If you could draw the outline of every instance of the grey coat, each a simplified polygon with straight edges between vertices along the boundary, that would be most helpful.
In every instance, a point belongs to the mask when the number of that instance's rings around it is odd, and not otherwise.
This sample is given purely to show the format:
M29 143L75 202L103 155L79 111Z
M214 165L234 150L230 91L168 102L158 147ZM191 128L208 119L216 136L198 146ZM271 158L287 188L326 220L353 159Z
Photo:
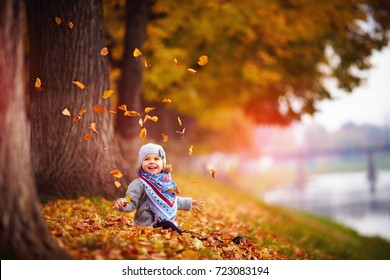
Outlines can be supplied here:
M130 194L131 200L121 211L129 212L136 211L134 218L135 225L140 226L148 226L153 225L157 222L156 218L151 209L147 200L147 195L144 186L141 181L137 178L130 183L127 190L126 195ZM191 210L192 204L192 198L186 197L179 197L178 195L177 200L178 206L178 210L184 210L188 211ZM126 198L121 198L117 200L122 200Z

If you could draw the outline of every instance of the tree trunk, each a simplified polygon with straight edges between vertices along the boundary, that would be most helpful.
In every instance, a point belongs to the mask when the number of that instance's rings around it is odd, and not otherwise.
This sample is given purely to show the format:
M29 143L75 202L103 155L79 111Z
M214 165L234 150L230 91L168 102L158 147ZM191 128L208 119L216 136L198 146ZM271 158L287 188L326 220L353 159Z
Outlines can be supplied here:
M108 99L102 99L103 92L108 89L108 58L99 54L104 45L104 35L102 9L102 4L100 0L79 1L75 0L60 0L55 2L48 0L27 0L27 9L30 47L31 107L31 137L33 169L41 198L73 198L83 195L101 195L107 197L122 195L124 190L116 188L110 170L119 169L126 175L122 179L122 187L129 182L114 134L112 114L108 112L110 104ZM93 105L100 105L107 109L103 114L94 112ZM38 76L42 81L41 91L34 88L34 82ZM71 118L78 115L82 108L88 111L77 121ZM61 112L66 108L71 112L72 117L64 116ZM95 122L98 135L90 130L90 124ZM83 90L71 82L78 81L86 86ZM92 140L84 140L83 135L92 134Z
M125 45L124 58L123 56L121 78L118 85L119 99L119 105L125 104L128 106L129 110L142 111L142 94L143 70L142 59L133 57L133 52L136 47L142 51L145 38L146 26L147 22L149 5L149 0L126 0L126 22ZM116 121L116 129L120 136L126 139L134 139L138 137L139 127L137 118L126 117L122 114L118 114Z
M27 121L24 100L24 93L22 37L22 21L21 10L22 2L17 0L6 0L0 2L0 37L3 52L0 58L0 169L0 251L1 259L63 259L67 256L61 251L50 235L45 223L42 218L38 206L38 198L34 187L31 169Z

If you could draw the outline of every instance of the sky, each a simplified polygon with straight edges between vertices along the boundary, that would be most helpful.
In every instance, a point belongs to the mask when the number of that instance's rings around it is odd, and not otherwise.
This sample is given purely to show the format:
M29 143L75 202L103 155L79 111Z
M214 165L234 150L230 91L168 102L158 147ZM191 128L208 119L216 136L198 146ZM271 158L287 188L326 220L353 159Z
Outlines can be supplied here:
M390 46L380 52L375 52L371 59L372 68L363 74L367 78L366 82L352 92L347 94L334 88L330 88L331 92L335 93L336 99L329 101L328 100L319 102L317 106L320 112L315 114L314 117L304 117L303 122L305 124L315 123L323 126L330 132L336 131L341 126L345 123L352 122L359 125L364 124L371 124L378 125L383 127L385 124L390 125Z

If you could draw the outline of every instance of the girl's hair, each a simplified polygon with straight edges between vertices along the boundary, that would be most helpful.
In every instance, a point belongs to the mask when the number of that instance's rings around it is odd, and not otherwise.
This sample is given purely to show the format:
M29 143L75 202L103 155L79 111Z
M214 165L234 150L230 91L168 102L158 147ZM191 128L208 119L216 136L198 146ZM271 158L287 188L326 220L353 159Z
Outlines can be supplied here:
M172 165L171 164L167 164L162 168L162 172L167 173L174 171L173 170Z

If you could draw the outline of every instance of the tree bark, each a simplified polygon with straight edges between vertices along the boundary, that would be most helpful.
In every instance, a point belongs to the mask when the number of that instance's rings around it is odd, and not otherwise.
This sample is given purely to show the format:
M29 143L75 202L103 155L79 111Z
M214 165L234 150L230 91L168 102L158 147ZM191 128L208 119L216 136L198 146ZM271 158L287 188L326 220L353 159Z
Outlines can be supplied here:
M104 35L102 9L102 4L100 0L79 1L75 0L61 0L57 1L43 0L27 0L27 9L30 47L31 109L31 139L33 167L39 193L42 199L61 198L74 198L79 196L100 195L107 197L122 195L124 190L116 188L110 170L119 168L125 175L122 179L122 186L126 186L129 181L124 169L124 165L114 133L112 114L108 112L110 104L108 99L102 99L103 92L109 88L107 57L101 56L100 51L104 46ZM88 110L77 122L61 113L66 107L74 117L78 115L81 109ZM100 105L106 108L105 114L94 113L93 105ZM38 76L42 82L42 91L35 91L34 82ZM95 123L98 135L89 130L91 123ZM71 82L78 81L86 86L82 90ZM92 134L92 139L87 141L82 138L87 134ZM55 17L61 19L61 23L56 24Z
M0 58L0 181L0 253L1 259L64 259L66 256L51 237L39 211L37 195L34 186L30 161L30 150L29 146L24 94L22 35L22 23L21 8L23 2L16 0L6 0L0 2L0 39L2 43L2 54Z
M125 49L122 64L121 78L118 83L119 101L120 105L125 104L132 110L139 111L143 111L142 100L143 66L140 57L136 58L133 56L133 52L136 47L142 51L145 38L146 27L148 16L149 0L126 0L126 22L125 45ZM119 135L126 139L137 139L139 130L138 119L136 118L126 117L122 114L118 114L116 121L116 128Z

